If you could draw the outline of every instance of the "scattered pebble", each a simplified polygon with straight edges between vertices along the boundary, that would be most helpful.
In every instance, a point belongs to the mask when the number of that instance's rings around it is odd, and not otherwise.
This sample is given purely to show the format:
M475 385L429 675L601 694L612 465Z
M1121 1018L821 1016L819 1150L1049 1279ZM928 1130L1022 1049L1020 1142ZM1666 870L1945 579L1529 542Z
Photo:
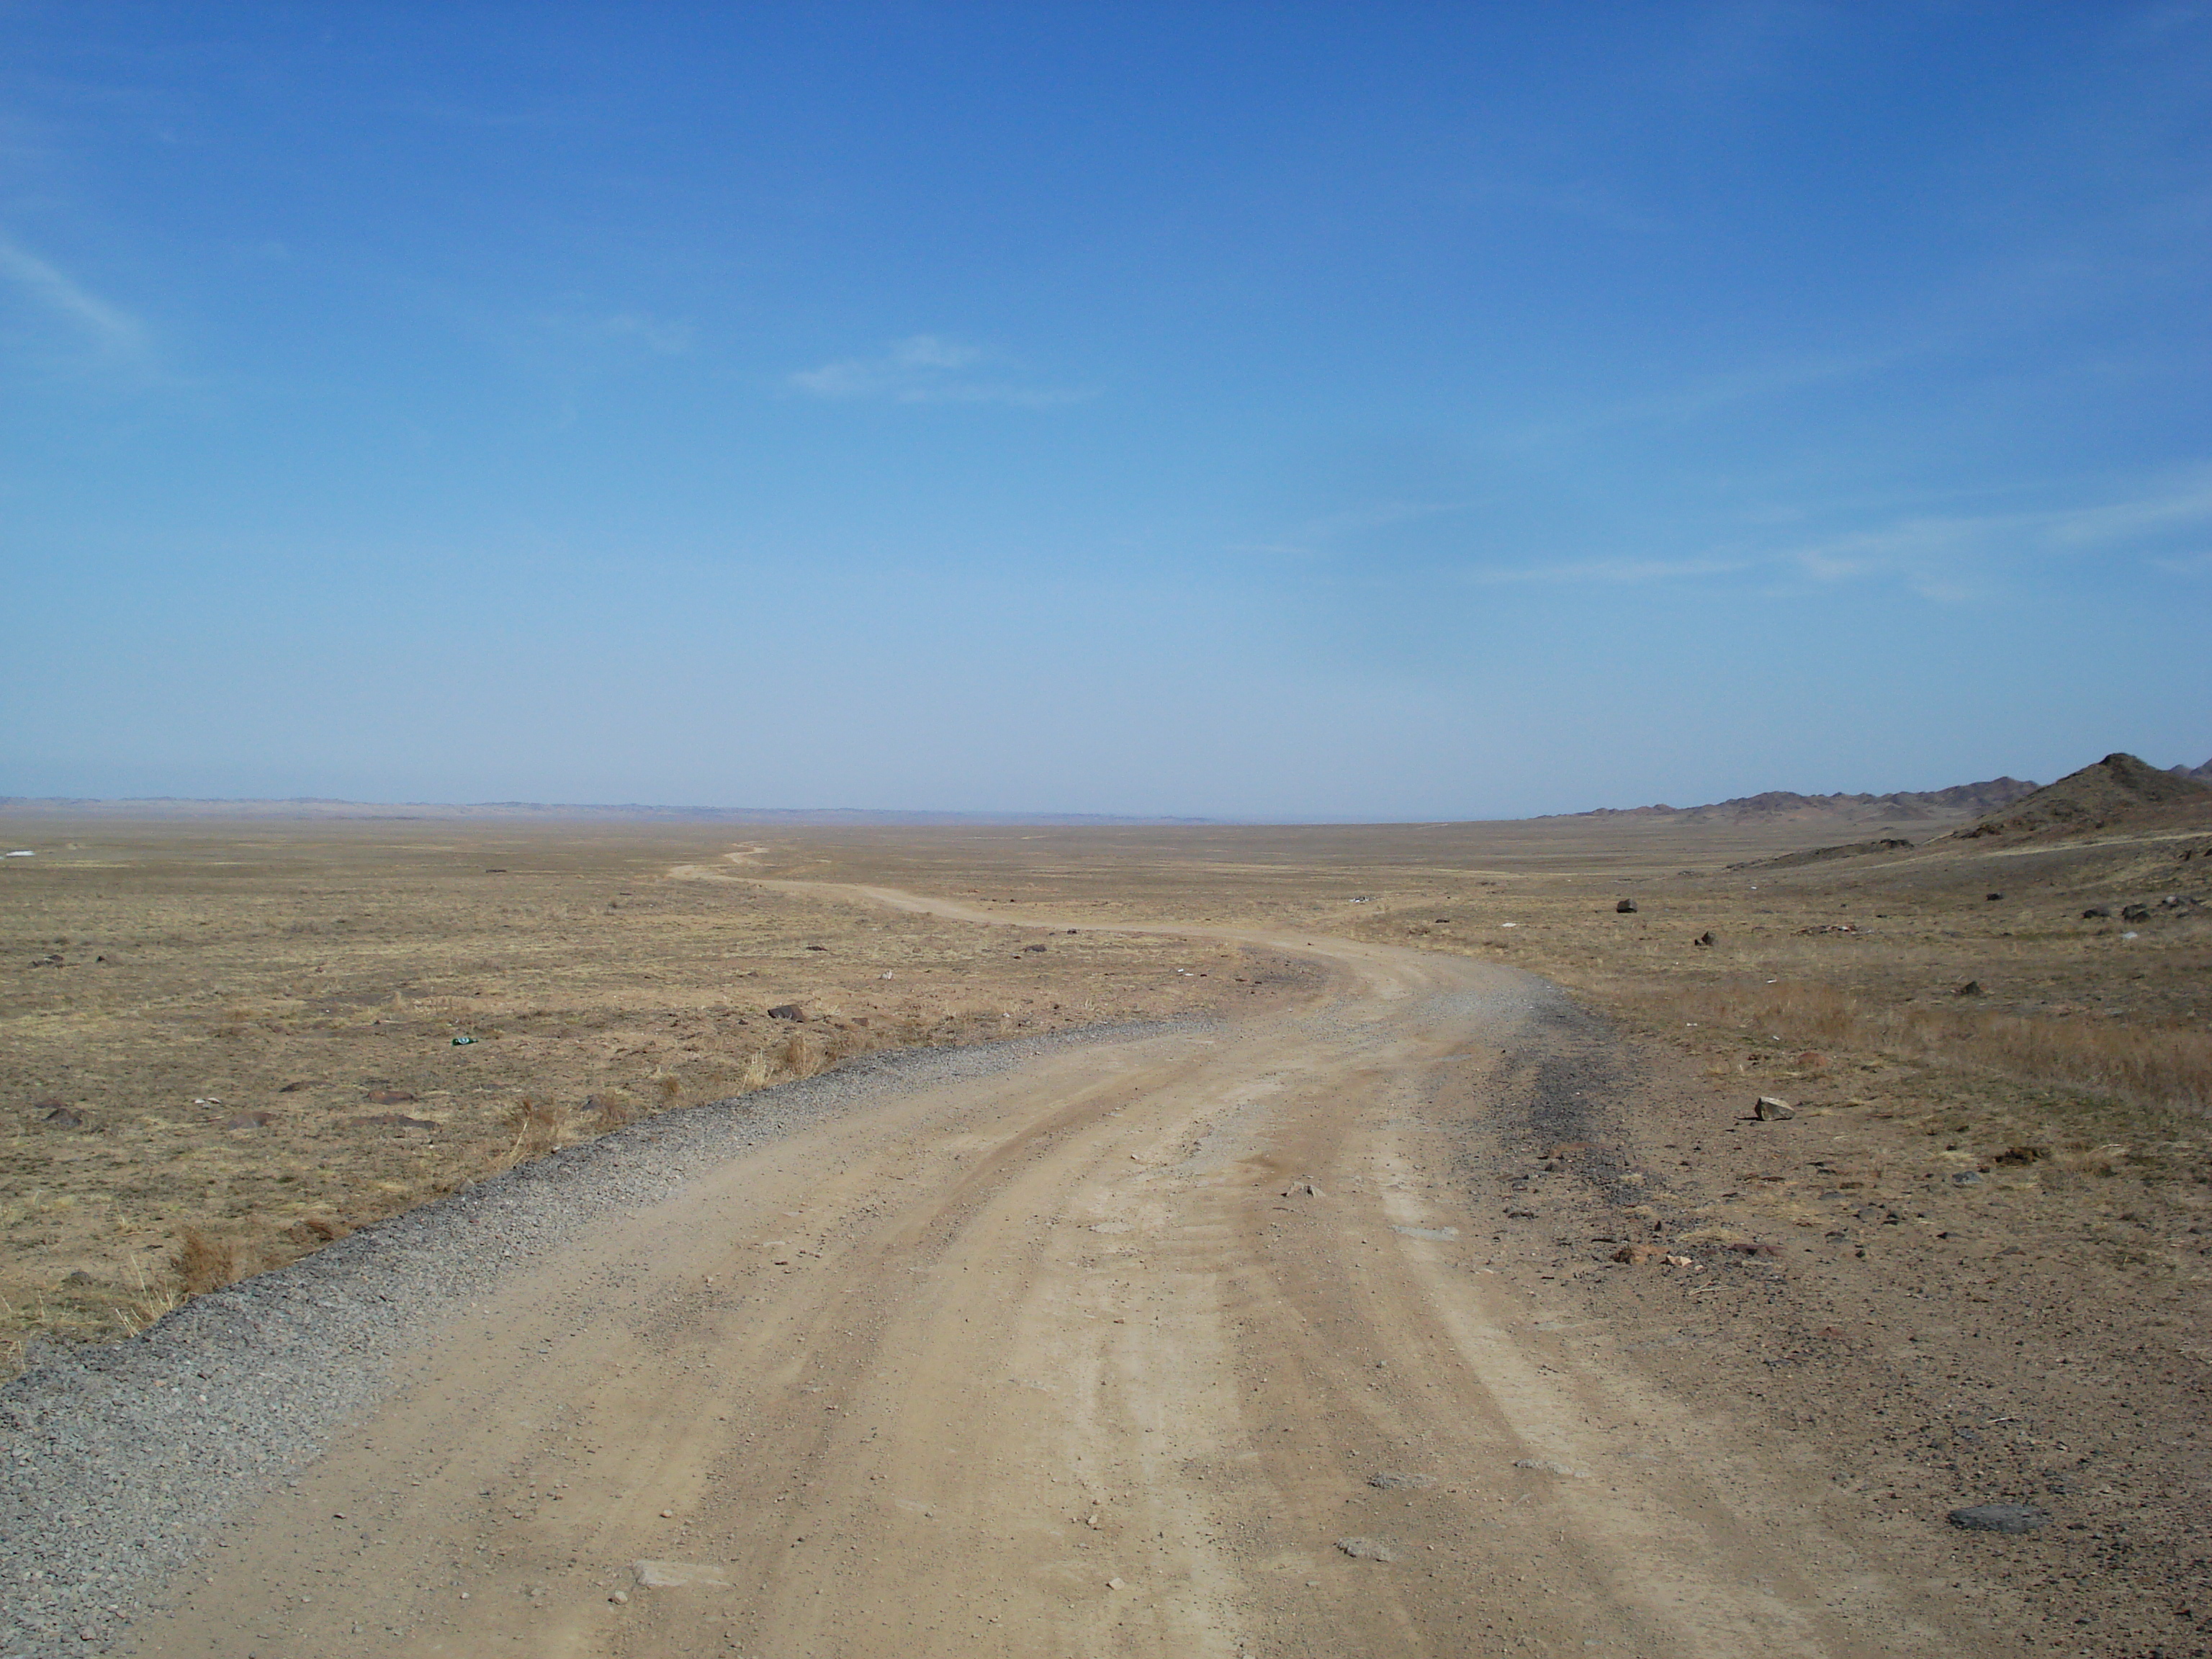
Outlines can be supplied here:
M1516 1459L1513 1464L1514 1468L1551 1474L1566 1478L1587 1479L1589 1473L1548 1459Z
M1380 1540L1361 1536L1352 1536L1336 1540L1336 1548L1352 1559L1388 1563L1396 1560L1395 1553L1388 1544Z
M727 1588L730 1582L723 1568L714 1565L663 1560L641 1559L631 1564L631 1571L638 1586L646 1589L692 1587Z

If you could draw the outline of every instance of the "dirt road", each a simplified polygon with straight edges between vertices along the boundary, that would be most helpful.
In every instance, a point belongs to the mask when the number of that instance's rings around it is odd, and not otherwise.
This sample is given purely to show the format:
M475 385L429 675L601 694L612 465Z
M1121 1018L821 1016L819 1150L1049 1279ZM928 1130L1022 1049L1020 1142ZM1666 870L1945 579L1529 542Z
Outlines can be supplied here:
M1568 1292L1489 1268L1454 1167L1542 1034L1545 987L1485 963L1375 945L1212 932L1324 963L1326 991L1206 1030L1057 1049L998 1075L922 1089L702 1170L682 1193L507 1280L496 1304L458 1307L384 1406L237 1529L181 1605L136 1632L146 1655L1443 1655L1509 1651L1778 1656L1912 1650L1934 1636L1861 1553L1813 1519L1816 1472L1758 1462L1645 1383L1617 1347L1553 1340ZM1012 920L875 889L872 898L995 922Z

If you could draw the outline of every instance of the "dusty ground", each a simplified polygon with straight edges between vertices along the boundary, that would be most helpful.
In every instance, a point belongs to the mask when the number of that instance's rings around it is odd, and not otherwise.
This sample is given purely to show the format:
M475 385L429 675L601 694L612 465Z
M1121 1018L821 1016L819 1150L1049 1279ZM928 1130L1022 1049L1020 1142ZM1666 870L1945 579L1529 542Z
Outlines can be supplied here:
M1044 973L1014 941L1121 970L1120 1000L1031 992L1030 1019L1245 1001L1215 1030L1084 1050L739 1161L438 1339L409 1390L256 1519L143 1652L475 1652L509 1637L539 1652L1454 1652L2203 1654L2210 1651L2212 1175L2202 1090L2208 929L2185 906L2127 927L2078 913L2189 890L2185 841L1729 871L1819 838L1803 830L1685 834L1611 823L1382 830L805 832L646 857L535 921L564 928L524 1005L544 1000L624 885L707 937L736 916L838 917L872 941L934 937L947 988L972 972ZM1991 1500L2032 1504L2049 1523L2019 1536L1960 1531L1946 1513ZM568 1073L572 1097L672 1062L665 1048ZM722 1584L648 1589L627 1572L639 1558L687 1562ZM440 1049L452 1024L425 1029L422 1073L485 1056ZM1103 930L1173 919L1212 929L1181 941ZM1583 1006L1547 999L1515 964L1574 986ZM1754 1094L1787 1097L1794 1118L1750 1120ZM1328 985L1298 993L1296 958L1322 963ZM485 878L455 867L440 905Z
M756 1089L872 1048L950 1043L1215 1006L1269 974L1224 951L1118 936L1020 937L725 880L732 838L641 830L368 823L337 826L120 824L105 822L15 828L35 858L0 860L0 1366L9 1370L27 1334L113 1339L169 1305L182 1286L178 1249L188 1230L208 1245L188 1264L199 1286L291 1259L329 1237L635 1115ZM766 1010L796 1003L808 1018L777 1021Z

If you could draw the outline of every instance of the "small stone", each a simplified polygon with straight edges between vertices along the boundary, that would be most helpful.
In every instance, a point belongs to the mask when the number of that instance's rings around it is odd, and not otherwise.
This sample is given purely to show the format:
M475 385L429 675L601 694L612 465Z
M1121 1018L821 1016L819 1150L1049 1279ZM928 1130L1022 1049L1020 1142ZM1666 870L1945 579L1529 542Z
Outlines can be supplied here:
M723 1569L714 1565L664 1560L638 1560L630 1568L638 1587L647 1589L694 1587L727 1588L730 1581Z
M1381 1563L1389 1563L1397 1559L1395 1552L1383 1540L1361 1536L1352 1536L1336 1540L1336 1547L1346 1555L1354 1559L1368 1560Z
M252 1110L236 1113L223 1120L220 1127L226 1129L258 1128L268 1127L276 1121L274 1114L262 1110Z
M1974 997L1984 994L1984 988L1978 980L1969 980L1955 988L1954 994L1960 997Z
M1411 1490L1428 1488L1435 1484L1435 1477L1425 1474L1383 1471L1371 1475L1367 1482L1370 1487L1384 1490Z
M1774 1097L1759 1097L1755 1100L1753 1110L1755 1118L1763 1121L1783 1121L1792 1119L1796 1115L1796 1109L1787 1102Z
M52 1127L66 1129L82 1127L86 1121L82 1114L64 1104L54 1103L43 1115L42 1121Z
M1610 1258L1613 1262L1632 1266L1656 1265L1668 1260L1668 1252L1662 1247L1644 1243L1630 1243L1615 1251Z
M2121 912L2121 920L2131 922L2142 922L2150 920L2150 911L2147 906L2141 904L2131 904L2124 907Z
M1124 1582L1120 1577L1114 1577L1106 1581L1106 1587L1111 1590L1119 1590L1124 1588Z
M2013 1504L1990 1504L1956 1509L1948 1513L1948 1518L1952 1525L1966 1529L2011 1534L2024 1534L2044 1526L2051 1519L2048 1512L2030 1505Z
M1588 1479L1587 1472L1567 1466L1554 1461L1543 1459L1518 1459L1514 1461L1513 1468L1551 1474L1565 1478L1578 1479Z
M611 1593L608 1598L610 1602L616 1605L626 1605L630 1599L627 1592L619 1589Z
M2084 909L2081 913L2081 918L2085 920L2110 920L2113 913L2110 906L2096 905Z
M1631 898L1622 898L1617 902L1615 908L1616 914L1632 915L1639 913L1637 902Z
M1977 1171L1969 1170L1955 1173L1950 1177L1953 1184L1960 1186L1967 1186L1982 1183L1984 1177Z
M787 1003L769 1007L767 1011L768 1016L772 1018L793 1023L804 1023L807 1018L802 1006L793 1003Z
M1699 947L1711 947L1718 943L1718 936L1713 930L1708 930L1697 936L1692 941L1693 945Z

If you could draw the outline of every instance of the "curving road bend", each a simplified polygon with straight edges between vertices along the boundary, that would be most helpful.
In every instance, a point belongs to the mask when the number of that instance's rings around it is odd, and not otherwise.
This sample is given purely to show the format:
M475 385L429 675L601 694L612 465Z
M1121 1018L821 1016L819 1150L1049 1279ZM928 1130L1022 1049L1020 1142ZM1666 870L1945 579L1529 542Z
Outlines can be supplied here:
M142 1654L659 1656L1455 1655L1527 1650L1669 1656L1850 1655L1911 1648L1928 1635L1862 1556L1811 1520L1813 1473L1761 1464L1640 1378L1619 1350L1544 1335L1574 1310L1560 1287L1517 1288L1486 1267L1453 1159L1494 1111L1507 1060L1541 1042L1542 984L1482 963L1350 942L1197 927L1149 928L1300 952L1328 969L1323 994L1212 1029L1061 1047L994 1075L928 1085L740 1155L506 1280L497 1305L456 1308L382 1406L231 1534L179 1605L135 1632ZM849 895L981 922L1088 926L1031 914L1014 918L879 888Z

